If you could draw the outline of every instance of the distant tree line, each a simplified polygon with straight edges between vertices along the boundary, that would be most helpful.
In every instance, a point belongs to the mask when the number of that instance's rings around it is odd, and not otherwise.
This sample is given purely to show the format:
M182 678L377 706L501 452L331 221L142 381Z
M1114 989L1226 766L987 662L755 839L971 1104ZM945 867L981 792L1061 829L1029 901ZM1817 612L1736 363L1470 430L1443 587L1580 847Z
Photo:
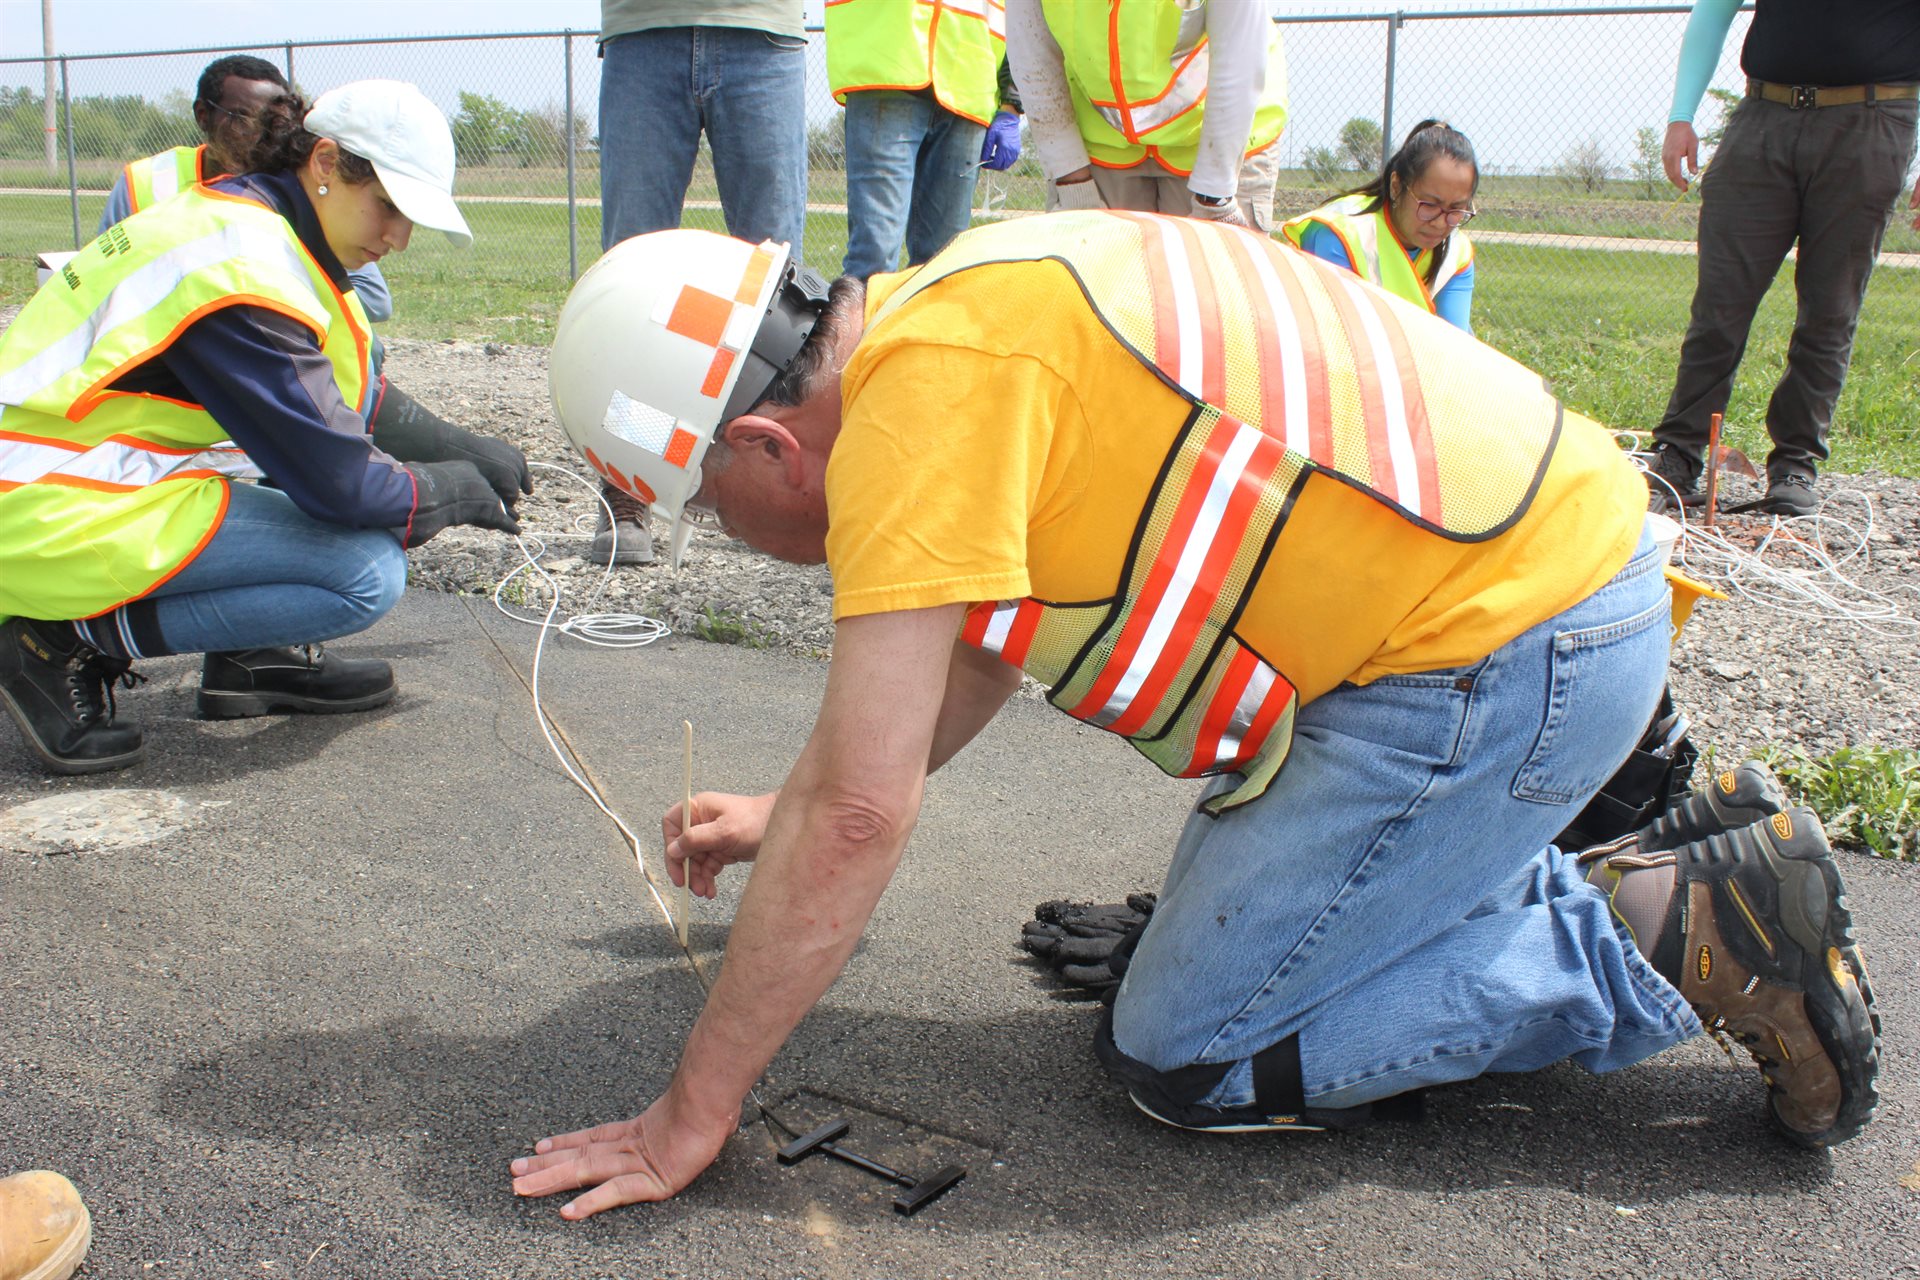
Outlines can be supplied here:
M74 155L82 159L131 160L179 145L199 142L199 133L192 116L190 94L183 90L169 93L157 102L138 95L90 95L70 99ZM44 152L43 97L24 87L0 87L0 157L40 157Z

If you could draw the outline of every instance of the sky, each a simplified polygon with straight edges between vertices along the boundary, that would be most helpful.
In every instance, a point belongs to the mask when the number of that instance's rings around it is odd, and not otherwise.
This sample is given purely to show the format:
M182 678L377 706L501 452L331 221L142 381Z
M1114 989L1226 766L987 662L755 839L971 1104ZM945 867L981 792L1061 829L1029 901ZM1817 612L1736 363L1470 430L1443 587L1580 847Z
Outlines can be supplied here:
M1622 168L1631 160L1636 130L1664 126L1684 14L1409 21L1399 37L1392 132L1398 135L1423 115L1443 116L1470 134L1488 170L1537 171L1589 136ZM254 44L276 64L286 61L276 42L573 29L581 33L571 57L575 109L593 120L599 75L590 36L598 30L599 0L52 0L56 53L72 55ZM551 109L562 100L568 63L559 40L469 41L294 50L294 77L309 93L369 75L413 80L452 115L462 90L495 96L520 109ZM1334 143L1342 123L1355 116L1382 119L1386 22L1285 25L1294 115L1283 138L1290 166L1307 148ZM210 54L69 63L72 93L164 95L190 86ZM1559 8L1619 8L1623 4L1554 5L1536 0L1337 0L1213 0L1217 3L1259 3L1284 16ZM40 56L40 0L0 0L0 59ZM808 72L809 122L824 125L834 116L817 39ZM42 67L37 63L0 65L0 84L39 87ZM1743 19L1737 22L1717 84L1733 85ZM825 0L804 0L809 21L818 22Z

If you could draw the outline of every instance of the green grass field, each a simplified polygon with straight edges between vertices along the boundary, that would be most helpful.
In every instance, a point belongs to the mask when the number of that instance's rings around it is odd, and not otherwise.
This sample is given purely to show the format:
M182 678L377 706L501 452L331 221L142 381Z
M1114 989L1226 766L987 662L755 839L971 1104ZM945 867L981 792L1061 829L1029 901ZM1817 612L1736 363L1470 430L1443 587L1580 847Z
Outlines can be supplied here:
M1669 392L1693 288L1694 262L1690 256L1603 252L1481 242L1475 315L1479 337L1545 375L1569 406L1610 426L1648 431L1657 421ZM385 332L399 337L541 344L548 342L568 287L566 206L476 203L466 209L477 239L470 250L456 250L436 232L419 232L409 250L383 264L397 300L396 316ZM1876 468L1920 476L1920 269L1880 271L1863 312L1849 379L1836 413L1832 466L1842 472ZM1728 412L1728 440L1761 461L1767 444L1763 424L1766 402L1784 358L1794 309L1790 267L1783 271L1760 311ZM68 245L72 217L64 198L0 195L0 306L21 302L32 289L31 248ZM815 263L837 266L847 242L845 217L821 212L808 219L806 256ZM599 255L599 210L586 207L576 228L582 267ZM103 197L82 195L83 235L98 219ZM718 211L692 210L685 224L721 230Z

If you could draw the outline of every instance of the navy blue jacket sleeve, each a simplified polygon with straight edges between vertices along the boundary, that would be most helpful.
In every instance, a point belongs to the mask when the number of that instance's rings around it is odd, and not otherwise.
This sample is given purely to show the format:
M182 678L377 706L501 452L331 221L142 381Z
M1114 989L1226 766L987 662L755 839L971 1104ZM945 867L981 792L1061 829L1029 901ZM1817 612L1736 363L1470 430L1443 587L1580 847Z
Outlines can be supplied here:
M210 312L190 325L160 357L170 372L259 467L306 514L318 520L355 527L405 528L413 515L416 497L413 479L398 462L375 448L359 413L341 398L329 363L308 328L286 316L259 306L233 305Z

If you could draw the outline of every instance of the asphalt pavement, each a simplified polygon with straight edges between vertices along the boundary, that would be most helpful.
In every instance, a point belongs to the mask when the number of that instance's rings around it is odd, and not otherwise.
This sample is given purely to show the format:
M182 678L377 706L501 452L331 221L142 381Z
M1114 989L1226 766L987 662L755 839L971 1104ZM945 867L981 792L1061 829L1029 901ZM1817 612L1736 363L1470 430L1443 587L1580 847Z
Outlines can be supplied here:
M94 780L46 779L0 725L0 1170L53 1167L83 1188L96 1236L83 1277L273 1277L1374 1276L1883 1277L1920 1274L1920 1109L1916 868L1842 855L1885 1026L1880 1116L1860 1139L1826 1154L1790 1148L1767 1129L1758 1071L1701 1039L1626 1071L1596 1078L1570 1065L1436 1090L1424 1118L1338 1135L1201 1136L1164 1129L1135 1111L1092 1061L1092 1009L1057 997L1017 949L1020 922L1048 897L1106 900L1155 884L1193 789L1160 776L1119 741L1019 700L935 780L903 866L846 973L777 1059L761 1092L796 1128L844 1117L853 1151L916 1175L957 1162L967 1178L915 1218L896 1216L890 1183L819 1157L786 1167L762 1124L744 1123L711 1170L673 1203L623 1209L577 1225L510 1193L507 1164L540 1135L634 1114L666 1083L701 992L617 830L564 775L535 724L528 692L536 633L475 599L417 592L343 652L392 659L402 687L393 705L367 715L204 722L194 718L195 660L144 662L150 682L119 697L147 732L148 763ZM825 665L676 637L637 651L550 642L539 669L542 701L658 867L657 815L681 793L681 721L696 724L696 787L747 792L775 787L809 731ZM740 877L695 913L693 950L717 967Z

